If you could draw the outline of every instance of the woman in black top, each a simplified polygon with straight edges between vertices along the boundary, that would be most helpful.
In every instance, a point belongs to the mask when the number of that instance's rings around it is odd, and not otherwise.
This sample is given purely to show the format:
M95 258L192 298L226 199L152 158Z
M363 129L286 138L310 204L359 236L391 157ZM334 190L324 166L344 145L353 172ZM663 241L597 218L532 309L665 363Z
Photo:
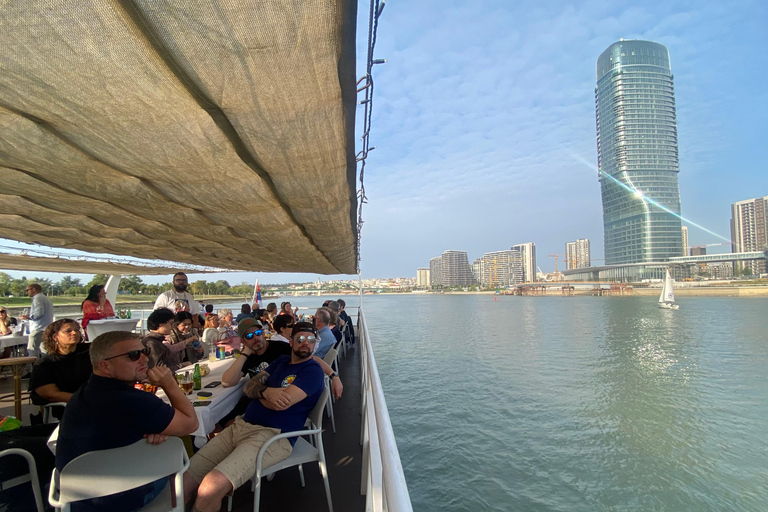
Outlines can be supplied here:
M36 405L43 405L53 402L68 402L73 393L88 380L92 372L89 351L90 344L82 343L82 338L80 326L74 319L60 319L48 326L45 330L43 336L43 344L48 354L37 361L33 367L29 386L32 402ZM63 413L63 408L56 408L52 411L55 417L60 418Z

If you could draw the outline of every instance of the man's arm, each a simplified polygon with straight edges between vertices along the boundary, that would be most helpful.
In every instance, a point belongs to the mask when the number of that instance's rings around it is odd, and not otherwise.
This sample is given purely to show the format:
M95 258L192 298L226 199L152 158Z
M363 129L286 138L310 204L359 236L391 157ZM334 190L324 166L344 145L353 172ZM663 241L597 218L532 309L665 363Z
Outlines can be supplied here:
M169 400L171 405L175 410L174 415L169 425L160 434L167 435L180 436L187 435L197 430L199 424L197 416L191 403L178 385L171 371L166 367L155 367L147 370L147 374L149 382L162 388Z
M244 350L238 358L234 359L231 365L223 374L221 379L223 387L231 387L237 384L244 375L243 368L248 357L251 353Z
M254 399L257 398L261 398L263 391L267 388L266 381L269 375L266 371L262 371L250 379L245 385L243 389L244 394L250 398Z
M307 394L300 388L294 385L290 385L284 388L266 388L262 393L260 401L266 408L281 411L287 409L307 397Z
M51 402L68 402L73 394L66 392L60 390L56 384L52 383L35 388L34 391L40 396L46 399Z
M319 363L323 371L331 380L331 390L333 395L335 399L341 398L343 391L343 385L341 380L339 376L333 370L331 366L326 363L320 358L316 356L312 356L315 361Z

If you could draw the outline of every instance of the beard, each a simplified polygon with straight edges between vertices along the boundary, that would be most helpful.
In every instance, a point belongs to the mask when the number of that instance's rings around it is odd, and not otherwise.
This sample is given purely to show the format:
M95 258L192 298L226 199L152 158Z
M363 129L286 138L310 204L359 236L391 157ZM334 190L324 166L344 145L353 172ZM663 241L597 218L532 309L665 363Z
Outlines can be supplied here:
M293 350L294 356L295 354L298 358L305 359L311 356L312 354L312 350L306 346L303 345Z
M186 291L188 286L189 285L185 283L183 284L173 284L175 291L182 293Z

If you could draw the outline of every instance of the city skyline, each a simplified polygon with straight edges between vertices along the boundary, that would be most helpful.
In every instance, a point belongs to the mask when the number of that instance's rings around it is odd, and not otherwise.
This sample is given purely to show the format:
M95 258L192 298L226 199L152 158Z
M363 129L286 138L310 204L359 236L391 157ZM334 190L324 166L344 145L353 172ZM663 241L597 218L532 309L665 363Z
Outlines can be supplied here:
M655 41L667 47L672 57L676 97L680 168L679 185L684 216L708 231L687 223L691 247L730 240L730 204L766 193L764 175L768 152L764 140L764 120L768 115L768 101L764 88L768 56L753 49L768 47L768 8L760 1L740 2L738 8L713 1L695 5L672 1L650 8L602 2L532 4L500 2L427 2L388 4L380 19L375 56L389 61L373 69L376 90L370 143L378 148L370 154L366 168L367 203L363 211L362 277L407 276L448 247L469 251L470 261L487 252L505 250L512 241L534 241L541 255L563 253L563 243L580 238L591 239L593 260L604 258L601 208L595 142L595 59L610 45L622 38ZM316 274L221 273L219 278L237 282L258 279L268 282L312 281ZM358 48L365 48L367 13L358 13ZM554 259L540 256L537 263L546 271L554 270ZM365 52L358 52L358 76L363 76Z

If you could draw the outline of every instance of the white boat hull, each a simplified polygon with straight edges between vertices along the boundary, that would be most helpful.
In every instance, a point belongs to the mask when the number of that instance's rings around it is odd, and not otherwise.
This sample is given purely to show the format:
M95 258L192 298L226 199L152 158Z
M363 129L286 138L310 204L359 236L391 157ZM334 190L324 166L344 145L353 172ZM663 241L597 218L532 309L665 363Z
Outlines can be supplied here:
M659 303L659 308L666 309L671 309L675 310L679 309L679 305L666 303Z

